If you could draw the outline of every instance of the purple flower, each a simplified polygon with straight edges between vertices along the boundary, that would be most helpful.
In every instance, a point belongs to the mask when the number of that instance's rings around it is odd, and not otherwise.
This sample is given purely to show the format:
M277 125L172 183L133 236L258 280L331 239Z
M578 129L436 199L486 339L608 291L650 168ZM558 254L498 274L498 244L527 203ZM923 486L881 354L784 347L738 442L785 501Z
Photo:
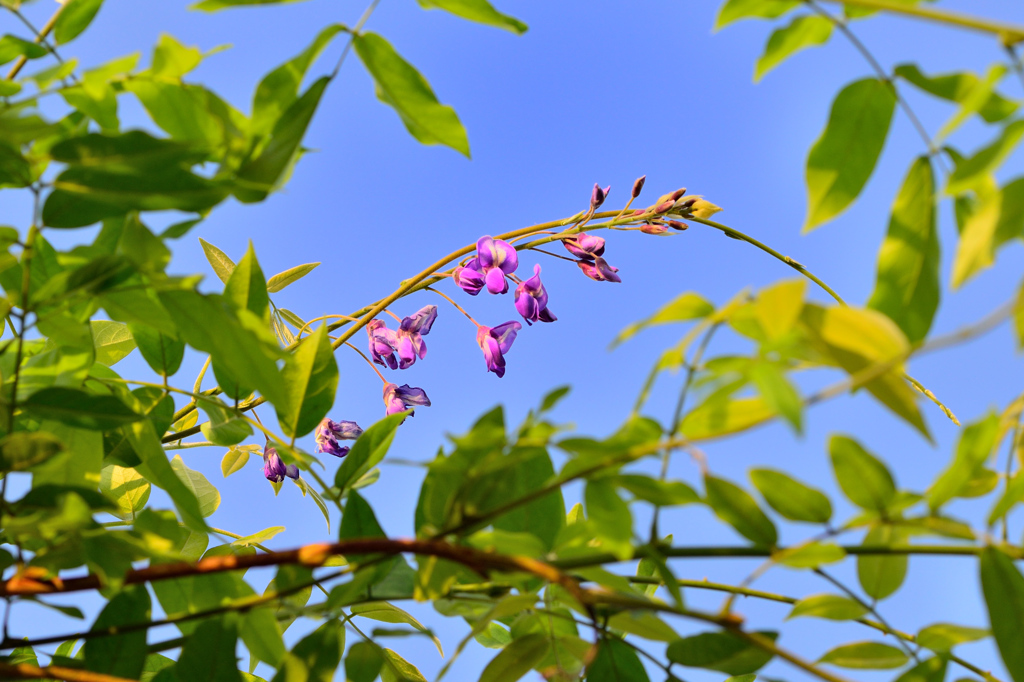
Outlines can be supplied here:
M510 321L493 328L482 326L477 331L477 341L483 352L488 371L494 372L500 379L505 373L505 362L503 354L509 351L516 337L517 333L523 327L519 322Z
M600 188L599 184L595 183L592 193L591 202L591 210L595 210L603 204L607 197L610 191L610 186L603 189Z
M477 295L485 284L491 294L505 294L509 286L504 276L514 273L518 266L518 254L514 247L502 240L485 235L477 241L477 255L464 266L457 268L453 274L456 284L472 295Z
M618 269L609 265L602 257L597 257L594 262L582 260L576 262L578 266L586 276L596 281L602 281L621 282L621 278L617 275Z
M592 260L596 257L602 256L605 249L605 239L586 233L581 233L573 238L563 240L562 243L568 251L578 258L585 260Z
M548 295L540 279L541 266L537 263L534 267L534 275L518 285L515 294L515 307L530 326L535 321L552 322L558 319L547 308Z
M401 412L416 406L431 406L430 400L423 389L411 387L407 384L400 387L392 383L384 385L383 396L386 407L386 416Z
M299 477L299 471L297 465L285 465L280 458L275 448L267 442L263 453L264 465L263 469L265 477L270 481L277 483L282 482L285 476L297 480Z
M383 321L374 319L367 324L366 329L369 339L369 349L374 362L382 366L386 365L395 370L399 366L394 353L397 341L395 331L388 329Z
M315 440L317 444L317 452L325 453L338 457L345 457L351 449L347 446L341 446L337 441L342 440L355 440L362 434L363 430L355 421L343 421L335 422L328 418L324 418L315 430Z
M399 356L399 369L405 369L413 364L418 356L422 360L428 351L422 336L428 334L437 315L437 306L429 304L411 316L407 316L401 321L399 329L394 333L395 343L394 348Z

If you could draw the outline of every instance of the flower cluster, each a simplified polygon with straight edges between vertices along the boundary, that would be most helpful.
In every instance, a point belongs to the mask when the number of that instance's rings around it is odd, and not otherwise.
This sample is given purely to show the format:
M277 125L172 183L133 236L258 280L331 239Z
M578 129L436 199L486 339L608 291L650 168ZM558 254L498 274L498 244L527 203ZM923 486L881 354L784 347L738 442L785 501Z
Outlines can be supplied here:
M346 456L350 450L350 446L341 446L338 441L343 440L355 440L362 434L363 430L355 421L342 421L336 422L326 417L315 429L316 452L329 454L340 458Z
M263 456L263 472L267 480L276 483L281 483L286 476L296 481L299 477L299 471L297 466L293 464L285 465L278 454L276 448L271 446L269 442L265 445Z
M366 329L370 342L370 351L374 362L382 366L386 365L392 369L406 369L414 364L417 358L424 359L427 352L426 344L422 337L428 334L437 316L437 306L428 305L412 315L402 319L397 330L388 329L383 321L376 319L367 324Z

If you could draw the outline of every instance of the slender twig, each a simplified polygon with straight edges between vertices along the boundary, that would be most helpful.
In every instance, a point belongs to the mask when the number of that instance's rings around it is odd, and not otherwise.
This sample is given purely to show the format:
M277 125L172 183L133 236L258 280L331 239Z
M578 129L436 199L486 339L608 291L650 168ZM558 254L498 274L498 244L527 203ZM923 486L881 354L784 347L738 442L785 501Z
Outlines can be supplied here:
M450 303L475 325L478 329L483 326L475 320L466 310L447 295L439 290L429 286L424 289L430 291L439 295Z
M57 21L67 5L63 2L43 26L39 31L34 40L34 42L38 44L45 40L46 38L56 25ZM6 76L7 80L14 80L18 74L28 61L26 56L22 54L16 61Z
M38 667L27 664L16 664L0 663L0 676L4 679L24 679L61 680L65 682L135 682L127 678L120 677L78 669L55 666Z
M354 41L374 11L380 0L373 0L364 12L350 32L350 39L346 44L330 76L333 79L339 72L344 62L354 43Z
M352 344L346 341L344 345L353 350L363 358L369 366L385 384L390 383L383 375L375 365L362 351Z
M895 0L823 0L829 2L905 15L963 28L994 34L1005 44L1011 45L1024 41L1024 26L1000 22L956 12L934 8L926 5L914 5Z

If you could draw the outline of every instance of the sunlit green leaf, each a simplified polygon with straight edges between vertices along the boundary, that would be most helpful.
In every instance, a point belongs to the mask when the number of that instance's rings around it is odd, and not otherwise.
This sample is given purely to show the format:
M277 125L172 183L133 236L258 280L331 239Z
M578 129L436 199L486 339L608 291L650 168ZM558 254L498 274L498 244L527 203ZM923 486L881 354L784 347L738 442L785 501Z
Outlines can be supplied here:
M898 65L894 70L895 75L904 79L921 89L937 97L956 102L962 102L976 87L979 81L978 77L973 73L965 72L927 76L923 74L915 64ZM993 123L1004 119L1016 111L1017 105L993 92L988 100L978 112L986 122Z
M886 644L875 642L859 642L834 648L821 657L820 662L853 669L889 669L901 667L907 663L908 658L902 649Z
M991 632L987 629L963 626L949 623L937 623L921 629L917 634L916 641L919 645L941 654L947 654L957 645L983 639L990 636Z
M983 179L995 172L1014 150L1024 135L1024 121L1018 120L1004 127L995 141L972 156L957 165L947 182L946 192L951 195L956 195L975 188Z
M896 490L892 476L883 462L863 448L857 441L849 437L836 435L829 440L829 451L834 471L838 482L845 495L856 504L865 509L880 512L884 512L895 498Z
M315 269L321 263L317 262L296 266L271 277L267 282L267 289L268 293L275 293L282 290L291 284L304 277Z
M82 33L93 20L100 8L103 0L68 0L64 9L61 13L54 28L54 37L58 45L66 44Z
M529 672L535 665L539 664L548 651L550 646L548 639L544 634L532 633L515 639L487 664L480 676L479 682L516 682Z
M171 462L172 469L198 500L200 513L204 518L214 513L220 504L221 498L220 494L202 473L188 468L184 463L180 455L175 455Z
M646 328L657 325L682 322L706 317L714 312L714 306L703 297L693 292L684 292L650 316L641 321L630 324L621 331L612 343L612 347L619 345Z
M277 414L284 434L290 436L302 436L312 431L327 414L333 404L338 382L338 368L325 326L321 326L312 334L303 340L291 356L286 360L283 376L286 389L286 402L277 406Z
M934 510L960 494L983 467L996 446L999 433L999 418L993 412L986 417L967 426L960 434L953 462L935 481L926 493L929 506Z
M716 31L740 19L753 18L774 19L792 10L801 4L799 0L727 0L719 10L715 24Z
M832 507L828 498L821 492L802 483L782 472L770 469L752 469L749 475L754 485L761 493L768 505L778 513L789 520L813 523L828 523L832 515Z
M788 619L799 617L814 617L838 621L858 619L866 615L870 609L848 597L829 594L820 594L799 600L794 606L787 618Z
M908 555L883 555L862 555L857 557L857 569L859 582L867 595L875 599L883 599L893 594L899 589L906 577L908 566ZM872 528L866 535L862 544L866 546L876 546L905 545L907 540L907 532L903 529L887 525L880 525Z
M680 639L670 644L666 654L670 661L686 666L704 668L715 670L731 675L742 675L756 672L772 659L772 654L743 639L725 632L706 632L700 634ZM755 634L773 641L777 638L778 632L756 632Z
M827 43L831 36L833 25L828 19L815 15L796 17L789 25L773 32L765 48L764 54L758 59L753 81L758 82L769 72L791 56L802 50L813 46Z
M776 528L772 522L758 506L755 500L741 488L726 480L706 475L705 480L707 501L717 516L734 527L740 534L759 545L774 546L778 539Z

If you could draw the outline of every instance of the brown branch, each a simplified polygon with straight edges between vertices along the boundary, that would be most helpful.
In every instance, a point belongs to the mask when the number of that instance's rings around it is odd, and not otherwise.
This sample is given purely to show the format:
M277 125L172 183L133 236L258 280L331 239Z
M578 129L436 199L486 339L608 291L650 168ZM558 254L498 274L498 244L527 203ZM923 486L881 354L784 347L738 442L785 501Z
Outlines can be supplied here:
M65 682L135 682L128 679L89 671L56 666L38 667L25 664L13 664L0 663L0 678L7 679L40 679L61 680Z

